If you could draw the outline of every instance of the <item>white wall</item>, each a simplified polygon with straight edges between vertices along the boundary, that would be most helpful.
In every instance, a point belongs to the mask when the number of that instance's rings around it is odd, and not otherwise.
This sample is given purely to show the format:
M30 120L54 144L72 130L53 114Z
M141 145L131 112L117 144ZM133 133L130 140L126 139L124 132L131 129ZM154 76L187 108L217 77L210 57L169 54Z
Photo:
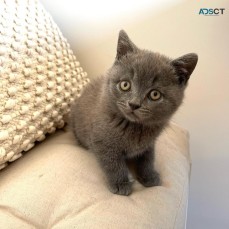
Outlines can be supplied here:
M43 0L43 3L52 15L71 45L84 67L92 77L103 73L114 61L118 31L122 28L126 30L133 41L140 47L158 51L172 57L176 57L191 52L199 53L199 62L195 71L191 77L184 104L175 116L174 120L190 131L191 154L193 163L192 168L190 195L188 217L188 229L229 229L229 223L229 131L229 2L225 0L211 1L207 0L179 1L140 1L106 1L90 1L86 0L82 5L83 1L63 0L58 1L52 0L47 1ZM202 16L198 14L200 7L209 8L226 8L224 15L212 17Z

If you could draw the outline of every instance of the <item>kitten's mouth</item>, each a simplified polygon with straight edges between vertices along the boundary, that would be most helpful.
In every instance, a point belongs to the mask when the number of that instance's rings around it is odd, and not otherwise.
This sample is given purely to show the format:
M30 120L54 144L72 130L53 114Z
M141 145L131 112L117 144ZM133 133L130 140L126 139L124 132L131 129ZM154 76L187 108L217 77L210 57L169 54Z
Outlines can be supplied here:
M138 117L134 111L131 111L127 113L127 114L132 116L136 118L138 118Z
M139 122L141 121L140 117L135 113L138 113L134 110L129 109L126 107L122 105L124 104L120 104L119 107L120 110L125 117L127 119L132 122Z
M127 119L128 119L133 122L139 122L140 120L139 116L137 115L135 111L128 111L130 112L126 112L126 115Z

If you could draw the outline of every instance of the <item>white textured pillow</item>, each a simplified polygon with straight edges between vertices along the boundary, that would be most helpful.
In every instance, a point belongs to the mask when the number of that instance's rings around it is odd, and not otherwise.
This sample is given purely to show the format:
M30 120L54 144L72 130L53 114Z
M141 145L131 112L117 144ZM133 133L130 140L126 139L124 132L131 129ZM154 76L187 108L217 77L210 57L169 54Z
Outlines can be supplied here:
M8 161L13 161L20 157L23 151L27 151L33 147L36 140L40 141L44 139L47 132L51 133L64 125L63 116L69 112L69 108L74 96L79 96L82 88L89 81L86 74L80 66L67 42L50 16L45 11L38 1L22 1L1 1L0 4L0 169L5 167Z

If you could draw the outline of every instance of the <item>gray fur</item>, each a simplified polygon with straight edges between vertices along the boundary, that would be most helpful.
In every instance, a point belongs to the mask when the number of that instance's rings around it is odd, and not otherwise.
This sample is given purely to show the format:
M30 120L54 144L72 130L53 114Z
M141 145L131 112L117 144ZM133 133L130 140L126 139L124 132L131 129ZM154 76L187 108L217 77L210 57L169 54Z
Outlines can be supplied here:
M171 117L178 108L182 102L187 82L197 63L197 55L191 53L177 59L173 60L162 55L137 48L124 31L120 31L119 35L116 60L113 65L106 74L94 80L87 85L81 96L75 103L72 108L71 117L74 133L78 141L86 148L94 152L107 178L108 186L111 192L122 195L129 195L131 192L131 183L128 177L128 172L127 161L131 161L133 165L136 178L146 187L160 185L160 180L159 175L154 169L154 144L156 139L167 124ZM163 96L158 100L154 101L149 98L149 92L154 89L159 91ZM131 83L131 87L129 91L121 91L119 82L125 80Z

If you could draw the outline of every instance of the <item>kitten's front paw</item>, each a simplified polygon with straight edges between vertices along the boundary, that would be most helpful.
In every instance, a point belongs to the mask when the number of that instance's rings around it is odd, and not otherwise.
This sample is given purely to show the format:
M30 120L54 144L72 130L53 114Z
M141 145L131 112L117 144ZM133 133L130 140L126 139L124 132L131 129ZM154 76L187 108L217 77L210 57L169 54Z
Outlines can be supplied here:
M130 182L125 182L127 183L122 183L110 184L109 187L110 191L115 194L128 196L129 195L131 194L132 190L132 183Z
M150 172L152 173L144 174L144 176L138 177L139 182L146 187L159 186L161 185L161 182L159 173L155 171Z

